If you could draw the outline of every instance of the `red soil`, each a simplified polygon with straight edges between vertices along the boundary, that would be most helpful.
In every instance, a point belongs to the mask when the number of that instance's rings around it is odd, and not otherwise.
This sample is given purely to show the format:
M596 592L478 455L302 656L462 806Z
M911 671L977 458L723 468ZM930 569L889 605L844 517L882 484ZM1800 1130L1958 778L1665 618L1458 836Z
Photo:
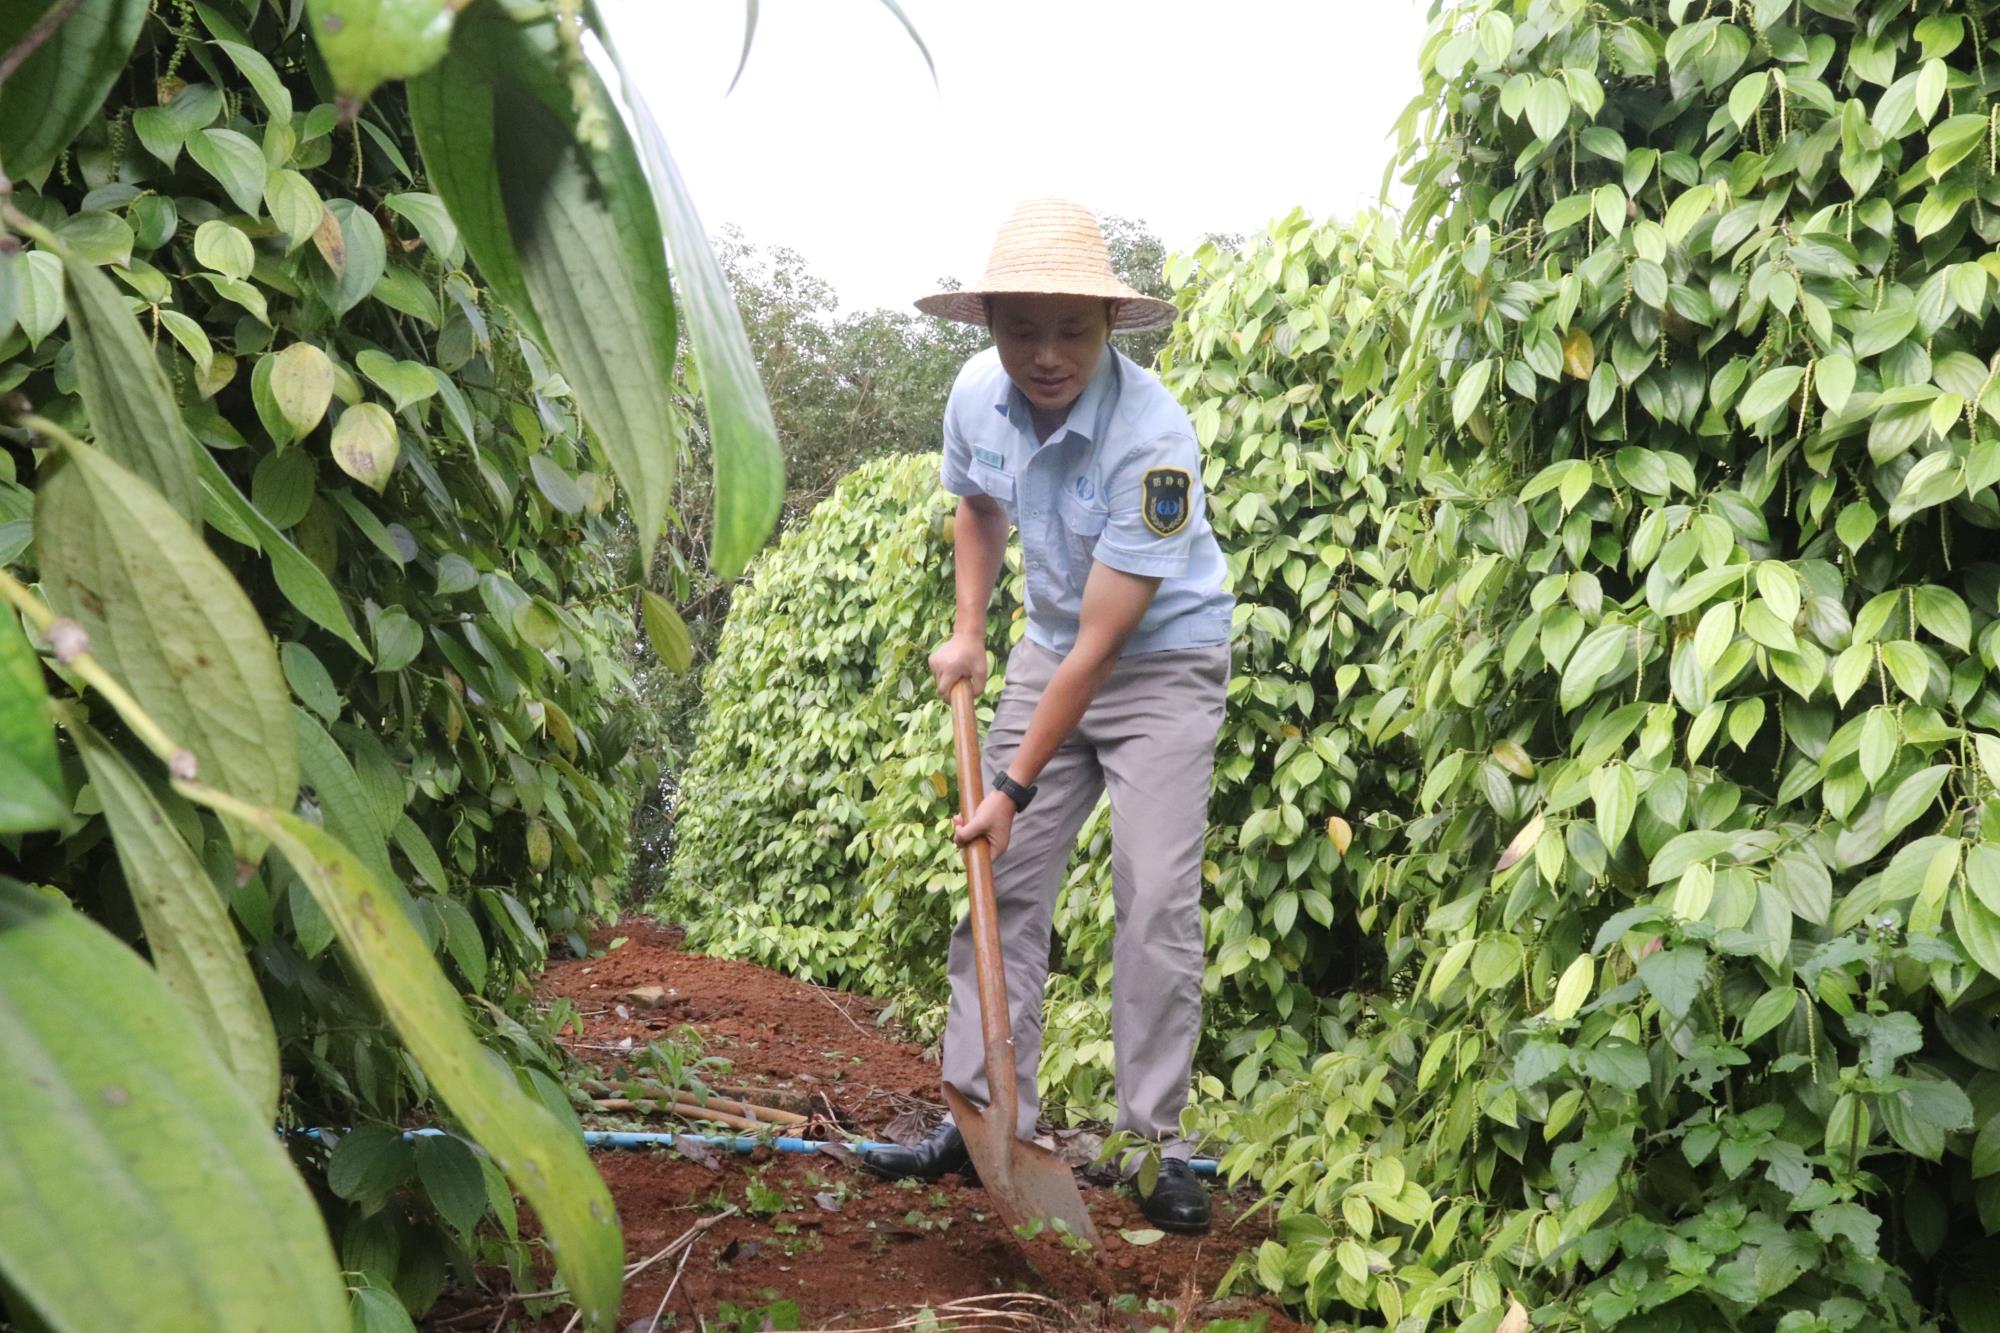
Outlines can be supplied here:
M1106 1244L1092 1255L1073 1255L1050 1236L1024 1242L986 1211L984 1191L953 1178L921 1187L878 1180L848 1160L768 1152L701 1161L669 1151L602 1151L594 1157L618 1204L631 1264L646 1259L728 1205L739 1210L703 1231L676 1275L678 1258L661 1261L628 1281L619 1325L645 1331L670 1283L678 1283L666 1307L681 1330L711 1327L723 1302L744 1310L790 1300L804 1327L878 1327L954 1299L1029 1291L1060 1301L1037 1312L1045 1324L1072 1328L1165 1325L1196 1328L1212 1318L1264 1319L1275 1333L1298 1327L1264 1300L1210 1298L1235 1257L1270 1235L1264 1212L1236 1224L1250 1200L1217 1194L1216 1227L1205 1237L1170 1236L1135 1246L1119 1234L1151 1229L1127 1191L1086 1185L1084 1194ZM682 953L675 932L632 919L592 941L600 949L618 935L628 942L606 955L552 964L540 983L543 996L568 998L582 1016L583 1035L565 1034L565 1044L615 1082L636 1049L692 1026L707 1054L730 1060L731 1069L707 1075L716 1084L810 1095L821 1127L831 1118L849 1131L882 1138L892 1118L904 1134L937 1102L937 1065L875 1024L877 1004L789 979L750 964ZM1178 1309L1125 1320L1112 1309L1119 1296L1172 1303ZM665 1004L648 1009L620 998L643 985L666 988ZM604 1119L604 1127L675 1129L671 1120ZM476 1306L458 1305L450 1326L461 1329Z
M705 1075L712 1082L826 1095L840 1112L860 1125L879 1115L878 1127L897 1112L882 1106L911 1097L937 1102L938 1066L876 1025L879 1003L802 983L748 963L680 952L678 933L638 918L599 933L593 944L600 949L621 936L626 944L593 958L553 962L539 982L542 996L567 998L582 1016L583 1035L565 1034L565 1045L581 1060L612 1072L628 1064L649 1042L675 1038L692 1028L702 1052L730 1061L728 1073ZM664 989L664 1003L654 1007L622 998L633 989L653 986Z

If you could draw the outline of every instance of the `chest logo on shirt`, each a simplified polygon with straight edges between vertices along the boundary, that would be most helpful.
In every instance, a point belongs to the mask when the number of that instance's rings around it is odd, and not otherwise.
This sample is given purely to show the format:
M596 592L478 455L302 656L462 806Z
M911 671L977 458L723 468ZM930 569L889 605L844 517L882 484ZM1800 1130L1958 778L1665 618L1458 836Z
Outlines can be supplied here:
M1142 517L1148 527L1162 537L1172 536L1187 523L1190 511L1191 480L1187 471L1176 468L1153 468L1146 472L1143 479Z
M1090 478L1086 475L1077 475L1073 483L1073 490L1078 499L1087 502L1094 500L1096 493L1094 485Z

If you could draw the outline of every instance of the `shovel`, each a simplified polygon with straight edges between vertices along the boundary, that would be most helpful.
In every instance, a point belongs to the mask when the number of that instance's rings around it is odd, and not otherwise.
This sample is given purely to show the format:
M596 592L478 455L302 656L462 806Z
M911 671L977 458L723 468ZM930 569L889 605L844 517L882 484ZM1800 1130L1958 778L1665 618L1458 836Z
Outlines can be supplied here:
M1071 1233L1099 1246L1100 1240L1071 1172L1052 1152L1017 1136L1018 1109L1015 1050L1012 1038L989 844L982 838L962 846L970 893L970 918L990 1102L978 1109L961 1090L946 1081L942 1090L979 1176L1001 1218L1012 1228L1061 1221ZM962 679L951 690L958 783L962 815L969 820L984 798L977 722L970 683Z

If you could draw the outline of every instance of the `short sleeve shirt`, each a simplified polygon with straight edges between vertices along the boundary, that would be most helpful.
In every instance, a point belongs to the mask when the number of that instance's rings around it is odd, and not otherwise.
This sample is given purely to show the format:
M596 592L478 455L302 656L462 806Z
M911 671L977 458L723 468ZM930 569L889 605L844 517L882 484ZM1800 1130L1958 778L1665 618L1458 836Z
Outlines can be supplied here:
M1021 535L1026 578L1028 637L1052 651L1066 654L1075 643L1084 585L1094 561L1125 573L1160 578L1159 588L1122 652L1134 654L1228 642L1234 601L1228 589L1226 566L1208 521L1199 448L1188 416L1156 376L1108 345L1093 375L1064 422L1046 441L1036 441L1030 406L1008 378L994 348L977 353L962 370L949 397L944 417L942 485L956 496L985 495L999 503Z

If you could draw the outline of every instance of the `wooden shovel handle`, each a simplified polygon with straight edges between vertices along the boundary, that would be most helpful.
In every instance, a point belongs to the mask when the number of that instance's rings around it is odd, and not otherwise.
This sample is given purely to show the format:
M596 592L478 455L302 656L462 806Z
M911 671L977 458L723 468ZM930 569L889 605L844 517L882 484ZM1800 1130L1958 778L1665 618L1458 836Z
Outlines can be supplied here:
M980 838L961 847L967 875L970 900L970 920L989 1088L989 1110L1005 1117L1011 1135L1016 1112L1016 1073L992 870L991 846ZM950 691L961 815L969 821L985 797L980 767L981 751L973 693L969 682L961 678Z

